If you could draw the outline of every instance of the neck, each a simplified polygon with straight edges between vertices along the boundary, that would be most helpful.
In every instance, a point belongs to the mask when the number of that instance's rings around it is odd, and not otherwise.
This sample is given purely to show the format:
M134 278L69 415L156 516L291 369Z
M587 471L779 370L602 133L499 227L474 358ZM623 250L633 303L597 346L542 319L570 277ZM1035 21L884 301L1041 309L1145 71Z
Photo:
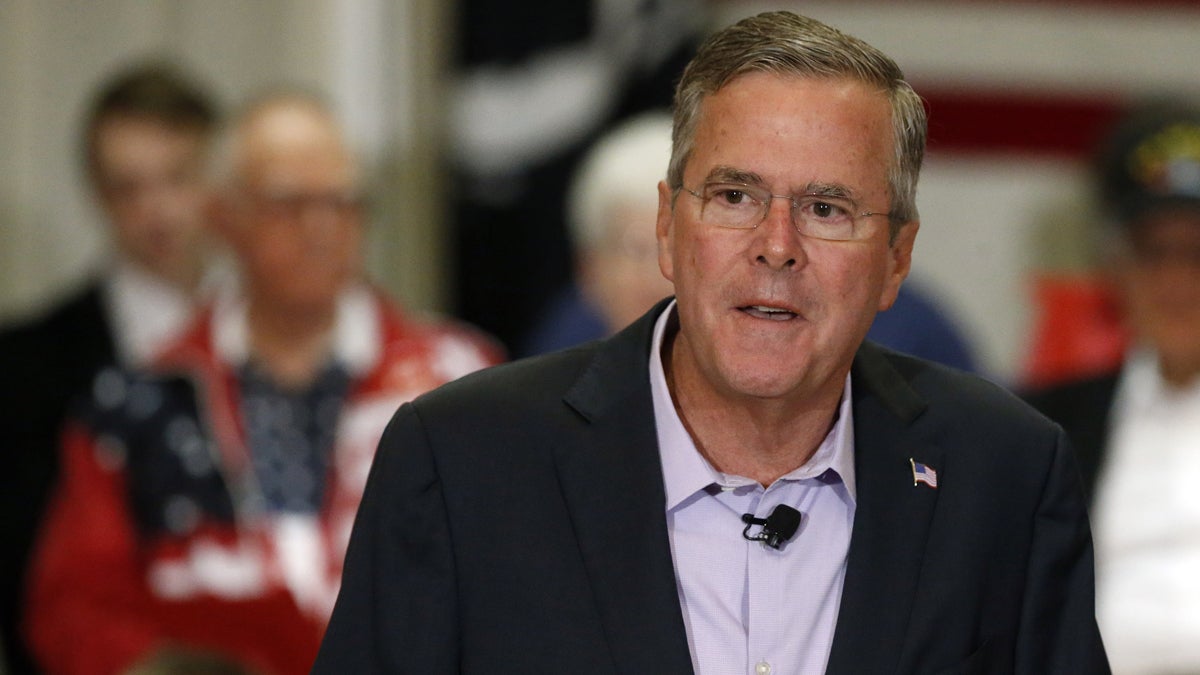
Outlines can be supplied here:
M285 310L270 303L252 301L248 313L248 325L250 349L256 360L278 385L287 388L302 388L312 383L319 371L329 358L332 346L333 329L336 313L335 307L304 311Z
M1200 376L1200 361L1183 359L1170 359L1160 355L1159 364L1160 373L1164 381L1171 387L1177 389L1184 389L1195 383Z
M835 422L842 391L841 387L798 403L793 399L765 399L750 397L726 397L705 387L696 369L684 367L676 357L677 336L665 338L662 357L667 383L676 411L700 453L719 471L751 478L765 487L806 463L815 453Z
M190 297L195 296L199 289L202 276L200 268L188 265L179 265L178 268L170 266L152 267L133 257L125 256L120 264L142 276L152 278L158 282L174 289L182 295Z

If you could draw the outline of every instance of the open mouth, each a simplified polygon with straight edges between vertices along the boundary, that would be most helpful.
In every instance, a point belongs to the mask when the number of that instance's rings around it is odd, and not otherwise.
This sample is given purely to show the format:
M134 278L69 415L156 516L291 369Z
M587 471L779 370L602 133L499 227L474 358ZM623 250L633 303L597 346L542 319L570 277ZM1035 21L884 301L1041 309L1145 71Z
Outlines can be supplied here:
M762 305L750 305L739 308L739 310L753 317L758 318L775 321L785 321L796 318L797 314L787 309Z

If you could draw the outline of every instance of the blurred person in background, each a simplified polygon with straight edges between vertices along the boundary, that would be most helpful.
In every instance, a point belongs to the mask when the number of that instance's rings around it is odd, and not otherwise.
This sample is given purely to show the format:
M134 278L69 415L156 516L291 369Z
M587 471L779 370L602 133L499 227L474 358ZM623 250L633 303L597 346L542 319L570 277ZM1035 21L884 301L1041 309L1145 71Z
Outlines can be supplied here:
M664 180L671 149L671 118L669 112L643 114L623 123L601 138L588 152L577 171L567 195L566 218L575 259L576 284L569 286L553 301L527 337L524 354L543 353L608 336L637 319L662 298L672 294L672 287L659 270L654 226L658 208L657 181Z
M877 314L867 334L867 339L895 350L971 372L978 372L974 347L958 326L955 319L941 302L917 280L912 280L911 276L900 288L892 308Z
M500 359L492 340L461 325L411 320L360 277L365 201L361 171L332 114L319 99L296 93L276 93L256 100L233 121L215 149L216 191L211 218L237 261L239 285L200 312L194 324L144 372L103 370L63 435L63 471L29 575L27 635L42 665L55 673L112 673L178 658L177 648L204 650L237 660L262 673L307 673L337 592L344 550L378 439L396 406L429 389Z
M149 64L118 73L95 94L83 128L81 153L92 194L104 217L112 255L82 288L36 317L0 332L0 431L6 444L4 482L0 489L0 512L4 513L0 562L0 621L11 673L31 672L33 667L17 632L20 588L33 536L56 471L58 433L70 398L82 392L101 367L117 363L130 366L144 364L188 320L204 274L203 215L206 192L203 168L206 147L218 116L210 95L179 70L164 64Z
M1027 395L1030 401L1066 429L1077 452L1091 499L1097 564L1097 614L1115 673L1200 672L1200 495L1200 279L1200 108L1178 102L1159 101L1137 108L1118 124L1100 151L1096 164L1098 204L1110 218L1101 236L1108 276L1120 300L1123 320L1133 340L1120 369L1094 377L1063 383Z
M576 283L568 287L553 300L523 342L522 356L544 353L612 335L641 316L658 301L674 292L659 269L653 224L657 217L657 191L650 188L665 177L671 149L671 118L669 112L651 112L633 118L612 129L588 150L573 178L566 200L566 219L576 263ZM909 280L901 287L892 309L878 314L866 338L892 348L969 371L976 370L973 349L943 307L929 293Z

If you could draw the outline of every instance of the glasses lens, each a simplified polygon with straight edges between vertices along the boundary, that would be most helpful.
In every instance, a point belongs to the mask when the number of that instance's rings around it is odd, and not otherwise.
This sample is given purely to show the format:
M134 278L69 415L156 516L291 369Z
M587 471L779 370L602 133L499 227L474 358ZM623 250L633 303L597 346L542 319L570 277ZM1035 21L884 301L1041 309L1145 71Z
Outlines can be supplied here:
M720 226L743 229L756 227L766 211L764 207L769 200L769 194L762 190L746 185L722 183L709 183L704 186L702 220Z
M862 235L857 226L858 222L855 217L855 205L847 200L817 195L805 195L796 200L797 207L795 217L798 229L807 236L824 239L840 241L855 239Z
M690 192L701 199L701 221L707 224L735 229L754 229L766 218L773 198L790 199L793 225L801 234L809 237L838 241L869 239L874 233L873 216L887 214L865 213L861 214L856 204L850 199L838 196L808 194L792 197L774 195L765 188L743 184L714 182L705 184L701 193Z

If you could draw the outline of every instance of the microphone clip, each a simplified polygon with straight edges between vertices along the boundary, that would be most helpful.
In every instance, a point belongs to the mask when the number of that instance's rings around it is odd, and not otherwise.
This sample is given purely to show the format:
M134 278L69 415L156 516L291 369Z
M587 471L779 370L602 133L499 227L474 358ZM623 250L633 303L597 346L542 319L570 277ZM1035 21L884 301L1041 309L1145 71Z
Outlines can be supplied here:
M757 518L751 513L742 514L741 519L746 525L743 531L743 537L749 541L761 541L770 547L778 550L782 544L792 537L798 529L802 519L802 514L797 510L789 506L780 504L776 506L766 518ZM749 530L755 525L761 525L761 530L752 536Z

